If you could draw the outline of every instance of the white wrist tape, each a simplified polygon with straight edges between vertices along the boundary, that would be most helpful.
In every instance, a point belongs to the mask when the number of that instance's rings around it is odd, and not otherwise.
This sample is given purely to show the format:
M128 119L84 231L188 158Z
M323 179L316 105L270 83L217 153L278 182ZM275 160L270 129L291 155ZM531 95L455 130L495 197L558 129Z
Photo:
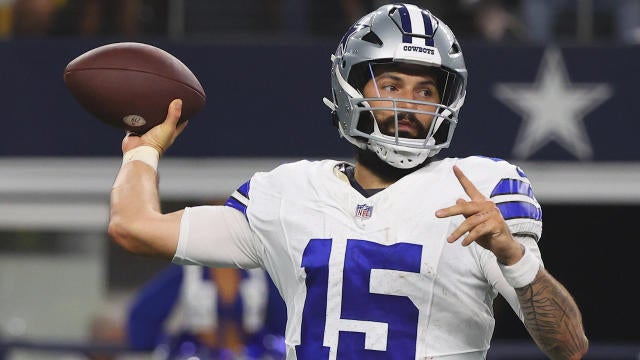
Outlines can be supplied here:
M147 164L157 171L158 164L159 158L159 152L154 148L150 146L139 146L126 152L123 156L123 160L122 164L123 166L129 162L138 160L143 162Z
M535 278L541 266L540 263L534 254L525 247L524 255L519 261L512 265L503 265L498 263L505 279L514 288L521 288L531 283Z

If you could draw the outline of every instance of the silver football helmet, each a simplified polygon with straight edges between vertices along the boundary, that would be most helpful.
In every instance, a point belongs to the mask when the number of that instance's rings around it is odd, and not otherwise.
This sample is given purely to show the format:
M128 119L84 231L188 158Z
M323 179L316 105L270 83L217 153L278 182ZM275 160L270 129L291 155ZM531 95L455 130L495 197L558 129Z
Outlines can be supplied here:
M375 152L382 160L395 167L406 169L417 166L449 145L458 120L458 114L466 95L467 72L460 46L450 28L427 10L408 4L394 4L384 6L358 20L344 35L332 59L331 75L333 100L324 99L325 104L331 109L340 134L357 147ZM378 64L407 64L425 66L425 71L434 75L441 100L439 104L408 99L381 97L364 97L363 90L367 82L375 79ZM398 113L413 113L434 116L424 138L401 137L398 131ZM392 111L395 115L395 134L383 133L380 129L374 113L381 110ZM417 105L427 105L432 111L421 111Z

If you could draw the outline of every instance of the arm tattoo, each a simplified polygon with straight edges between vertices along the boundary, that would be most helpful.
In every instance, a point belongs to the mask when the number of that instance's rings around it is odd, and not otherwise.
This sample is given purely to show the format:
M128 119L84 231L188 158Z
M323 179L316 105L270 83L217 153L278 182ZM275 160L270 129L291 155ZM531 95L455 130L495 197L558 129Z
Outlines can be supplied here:
M545 270L541 269L532 283L524 287L515 289L524 315L524 323L531 336L542 350L553 359L580 359L587 349L588 341L584 333L580 311L568 291Z

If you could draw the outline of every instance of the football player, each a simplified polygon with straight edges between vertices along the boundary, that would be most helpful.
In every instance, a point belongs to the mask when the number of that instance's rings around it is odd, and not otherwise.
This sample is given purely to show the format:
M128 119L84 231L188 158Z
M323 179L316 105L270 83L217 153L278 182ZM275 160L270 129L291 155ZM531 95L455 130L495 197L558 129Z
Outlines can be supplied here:
M270 291L271 283L262 269L240 270L229 268L211 269L195 265L182 266L171 264L143 285L133 299L127 313L127 341L132 350L153 352L155 359L175 360L184 359L231 359L241 357L248 360L284 358L281 349L285 346L282 337L284 330L279 328L277 323L279 319L267 313L268 309L279 305L279 295Z
M255 175L232 194L225 206L198 206L165 215L159 211L156 178L158 158L186 127L178 124L181 100L172 101L166 121L140 137L126 137L123 142L124 161L112 190L109 232L115 241L134 253L164 256L176 263L249 268L262 267L269 273L285 301L287 311L286 342L288 359L485 359L494 327L492 302L499 293L508 301L542 351L552 359L580 359L589 347L578 306L564 287L544 267L538 246L542 225L541 210L525 172L504 160L481 157L435 159L435 155L450 144L466 94L467 72L460 45L446 24L426 10L410 4L386 5L363 17L347 31L331 58L332 99L325 99L340 134L358 149L354 164L334 160L293 162Z

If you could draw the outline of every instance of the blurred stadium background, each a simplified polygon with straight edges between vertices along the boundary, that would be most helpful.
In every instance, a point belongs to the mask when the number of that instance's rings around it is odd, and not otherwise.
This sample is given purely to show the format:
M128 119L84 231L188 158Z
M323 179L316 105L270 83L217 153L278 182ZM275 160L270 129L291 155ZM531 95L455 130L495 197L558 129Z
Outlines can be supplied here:
M0 110L3 134L0 149L0 360L33 359L99 359L86 355L98 349L122 359L151 359L152 354L126 352L123 324L133 294L167 262L132 256L111 244L106 233L109 191L120 162L121 132L86 115L64 87L61 74L67 62L91 48L115 41L140 41L159 46L180 58L199 78L208 96L207 104L160 164L160 186L164 209L171 210L194 204L221 202L256 171L269 169L289 159L350 158L352 149L339 138L320 99L330 94L329 57L343 32L360 15L378 5L377 1L339 0L238 0L230 2L203 0L0 0ZM640 318L634 291L640 274L637 264L640 247L635 224L640 215L640 153L638 146L640 107L636 94L640 75L640 35L638 1L566 0L554 23L549 17L550 36L535 37L526 1L461 0L457 1L416 1L446 21L460 38L470 75L467 99L449 156L481 155L507 159L520 165L528 174L543 208L545 227L540 245L547 268L573 293L583 313L585 327L592 344L588 359L640 359ZM490 359L543 359L517 318L499 299L495 308L497 322ZM621 9L631 16L631 21L620 16Z

